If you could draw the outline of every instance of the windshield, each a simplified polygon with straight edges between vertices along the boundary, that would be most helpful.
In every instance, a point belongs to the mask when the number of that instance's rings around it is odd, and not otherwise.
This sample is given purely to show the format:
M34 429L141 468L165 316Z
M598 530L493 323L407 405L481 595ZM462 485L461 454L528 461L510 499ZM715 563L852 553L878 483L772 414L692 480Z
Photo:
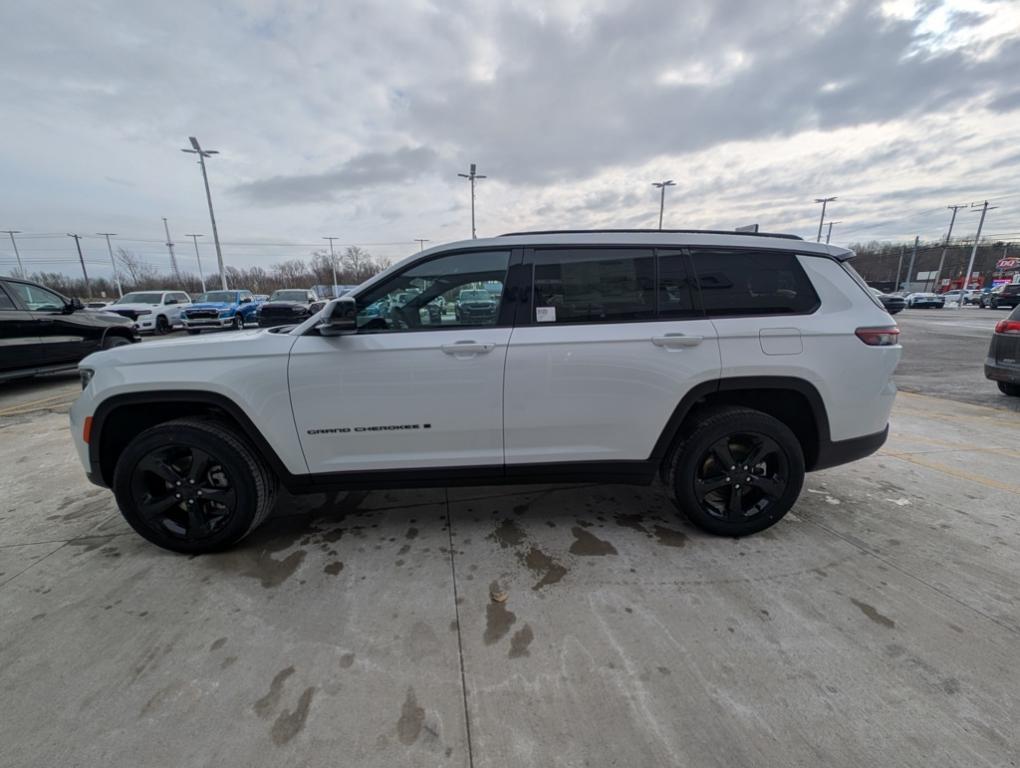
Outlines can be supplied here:
M304 302L307 298L307 293L302 290L279 290L271 294L270 301L297 302Z
M126 294L113 303L118 304L129 304L133 303L146 304L160 304L162 300L162 294L157 292L137 292Z
M227 291L216 291L201 294L197 299L196 303L231 303L235 301L235 293Z
M491 296L488 291L482 290L465 290L460 292L459 296L462 301L486 301L491 299Z

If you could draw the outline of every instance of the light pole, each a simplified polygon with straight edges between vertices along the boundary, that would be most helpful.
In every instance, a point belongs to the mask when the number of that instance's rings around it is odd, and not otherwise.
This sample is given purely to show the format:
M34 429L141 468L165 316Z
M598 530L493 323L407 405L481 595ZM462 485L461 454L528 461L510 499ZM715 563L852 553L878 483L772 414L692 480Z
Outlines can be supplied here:
M82 251L80 245L80 235L76 234L68 233L68 236L74 238L83 274L85 284L86 298L92 298L90 284L86 269Z
M336 262L334 248L334 241L339 238L335 236L322 237L329 241L330 247L332 278L333 284L331 287L331 294L336 294L337 286Z
M816 241L821 243L821 238L827 203L836 200L836 195L831 197L814 199L814 203L821 203L822 207L821 216Z
M162 217L163 222L167 239L166 243L165 243L168 248L172 268L175 278L179 285L181 284L181 277L174 249L174 244L170 235L168 225L168 221L166 217Z
M201 285L203 294L207 291L202 268L197 238L205 235L201 234L187 234L185 235L193 239Z
M415 241L419 243L420 247L420 251L421 253L424 249L424 243L426 242L430 242L430 239L416 238Z
M675 182L672 180L666 180L658 182L653 182L652 186L660 189L660 208L658 228L661 232L663 226L664 206L664 196L666 187L675 186Z
M189 137L192 148L180 150L184 152L199 155L199 163L201 167L210 216L221 281L221 287L224 291L228 288L223 260L213 208L205 162L205 158L217 154L218 150L203 150L196 137Z
M12 243L18 264L19 274L21 278L27 277L20 256L14 236L16 234L21 232L17 230L5 230L2 231L8 234Z
M933 288L937 292L940 284L941 274L951 237L957 213L960 208L966 208L966 205L951 205L946 208L952 210L951 220L944 244L941 253L940 259L936 273Z
M841 221L828 221L828 227L825 244L829 244L831 239L832 229L834 225L842 223Z
M972 270L979 244L984 221L988 210L994 210L997 206L989 206L987 199L981 207L981 215L968 266L963 278L963 282L961 286L962 290L966 293L970 282ZM975 203L971 203L971 208L976 208L979 206Z
M98 235L105 237L107 244L115 281L116 283L119 297L123 297L123 293L121 283L113 254L111 242L110 238L117 233L104 233L95 233Z
M476 173L476 163L470 163L469 174L459 173L458 176L470 180L471 194L471 207L472 239L476 239L475 212L475 183L476 179L483 179L488 177Z

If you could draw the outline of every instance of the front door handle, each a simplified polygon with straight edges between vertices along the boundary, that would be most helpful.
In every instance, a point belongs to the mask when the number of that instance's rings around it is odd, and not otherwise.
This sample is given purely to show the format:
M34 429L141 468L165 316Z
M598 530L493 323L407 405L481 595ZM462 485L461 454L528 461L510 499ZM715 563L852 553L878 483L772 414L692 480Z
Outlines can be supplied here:
M448 344L441 345L440 349L446 354L457 357L469 357L490 352L495 346L495 344L489 343L479 343L472 340L466 340Z
M680 348L693 347L702 343L705 337L698 335L689 335L681 333L668 333L662 336L653 337L650 341L657 346L668 348Z

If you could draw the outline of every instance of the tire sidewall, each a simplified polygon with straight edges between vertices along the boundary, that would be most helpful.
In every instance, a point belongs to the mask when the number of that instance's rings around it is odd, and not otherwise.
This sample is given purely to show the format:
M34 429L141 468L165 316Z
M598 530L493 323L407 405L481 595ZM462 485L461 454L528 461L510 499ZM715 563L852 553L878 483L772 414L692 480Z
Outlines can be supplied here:
M803 484L805 469L803 453L798 440L791 430L778 420L764 413L735 413L732 417L721 419L702 429L697 429L677 452L675 469L673 475L673 490L677 504L687 517L698 527L715 534L739 537L759 532L778 522L799 498ZM699 461L714 443L726 436L745 432L760 433L774 440L784 454L787 462L789 476L786 489L780 498L771 504L762 512L744 522L735 523L712 516L702 509L695 492L695 480Z
M112 489L124 518L139 535L156 545L173 551L192 554L217 551L230 547L250 530L258 508L258 497L255 480L251 475L248 464L236 449L211 432L184 425L169 424L155 427L141 434L126 447L118 460L114 473ZM222 529L212 536L197 542L184 541L147 525L138 513L131 486L138 463L152 451L176 444L198 448L208 453L223 465L236 493L236 508L231 518Z

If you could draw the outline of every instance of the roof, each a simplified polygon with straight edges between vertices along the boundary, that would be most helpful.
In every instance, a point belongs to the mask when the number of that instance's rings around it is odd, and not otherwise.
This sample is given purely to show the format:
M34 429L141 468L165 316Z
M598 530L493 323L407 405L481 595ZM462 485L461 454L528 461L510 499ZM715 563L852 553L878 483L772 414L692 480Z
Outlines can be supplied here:
M538 235L575 234L597 234L606 233L617 234L621 233L634 234L670 234L711 234L728 235L737 234L761 237L779 238L797 240L803 240L799 235L779 233L751 232L741 232L725 230L687 229L635 229L613 228L611 229L578 229L525 231L505 233L499 237Z

